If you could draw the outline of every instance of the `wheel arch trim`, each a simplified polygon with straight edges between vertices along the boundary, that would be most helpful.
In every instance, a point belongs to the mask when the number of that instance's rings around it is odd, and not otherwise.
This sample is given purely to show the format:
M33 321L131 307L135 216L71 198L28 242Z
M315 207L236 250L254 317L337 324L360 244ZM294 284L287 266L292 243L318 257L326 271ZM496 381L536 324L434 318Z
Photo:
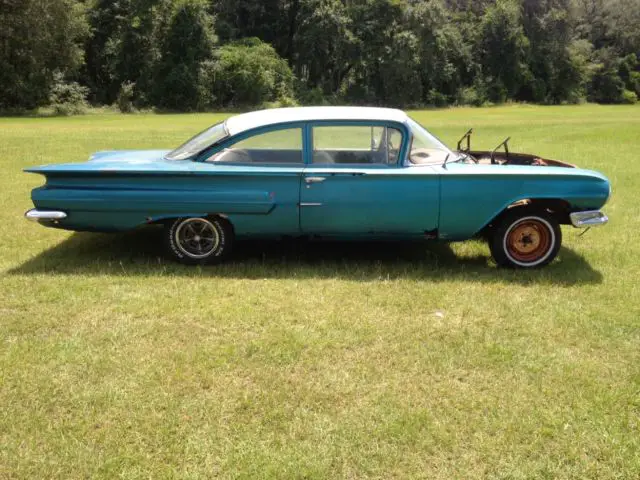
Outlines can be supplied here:
M571 203L566 199L554 197L537 197L524 196L521 198L511 201L495 212L490 218L481 228L476 231L474 235L479 235L488 230L496 222L502 217L515 208L539 208L552 210L554 215L558 220L560 224L571 224L570 215L572 207ZM555 209L552 207L560 207Z

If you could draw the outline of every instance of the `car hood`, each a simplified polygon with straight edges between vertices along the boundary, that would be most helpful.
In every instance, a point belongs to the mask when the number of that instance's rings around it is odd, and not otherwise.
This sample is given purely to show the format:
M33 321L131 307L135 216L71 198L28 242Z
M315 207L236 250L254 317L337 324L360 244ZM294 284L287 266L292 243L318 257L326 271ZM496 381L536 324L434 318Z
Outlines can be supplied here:
M511 165L500 165L472 164L452 162L439 167L442 174L447 175L467 175L508 176L538 177L545 176L551 179L558 177L590 178L608 183L608 178L599 172L578 167L566 168L551 166Z

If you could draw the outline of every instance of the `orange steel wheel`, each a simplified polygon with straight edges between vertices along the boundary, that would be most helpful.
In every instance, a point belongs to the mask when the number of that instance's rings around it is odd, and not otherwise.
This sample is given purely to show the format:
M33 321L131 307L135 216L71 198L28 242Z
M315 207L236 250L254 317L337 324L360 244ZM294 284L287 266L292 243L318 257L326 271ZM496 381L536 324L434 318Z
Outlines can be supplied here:
M526 219L511 228L506 239L506 245L509 255L515 260L519 262L528 263L534 262L544 256L551 247L552 239L548 226L536 219Z

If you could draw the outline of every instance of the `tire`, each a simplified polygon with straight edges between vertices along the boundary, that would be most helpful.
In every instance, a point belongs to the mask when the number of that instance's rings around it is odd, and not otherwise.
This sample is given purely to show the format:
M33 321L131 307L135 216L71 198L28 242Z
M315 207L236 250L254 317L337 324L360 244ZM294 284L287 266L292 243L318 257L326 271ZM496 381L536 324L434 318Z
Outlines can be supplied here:
M225 219L214 215L209 217L183 217L170 221L167 225L165 231L165 246L170 256L182 263L192 265L215 264L220 263L226 259L231 252L234 238L232 225Z
M525 269L542 267L553 261L558 254L562 241L562 233L558 221L546 211L534 210L527 208L516 208L506 214L497 225L493 231L489 241L490 250L495 261L500 266Z

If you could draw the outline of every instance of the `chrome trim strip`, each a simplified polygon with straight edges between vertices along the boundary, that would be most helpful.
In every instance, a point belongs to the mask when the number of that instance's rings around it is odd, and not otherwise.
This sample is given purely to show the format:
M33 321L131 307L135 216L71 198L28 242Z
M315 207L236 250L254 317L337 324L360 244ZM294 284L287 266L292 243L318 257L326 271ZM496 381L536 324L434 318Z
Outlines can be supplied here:
M321 206L324 204L320 203L299 203L300 207L314 207Z
M25 218L29 220L37 222L41 220L47 220L54 221L63 219L67 217L67 213L60 211L43 211L35 209L31 209L25 213Z
M577 228L584 228L603 225L608 222L608 217L603 212L599 211L586 211L582 212L575 212L570 214L570 219L573 226Z

